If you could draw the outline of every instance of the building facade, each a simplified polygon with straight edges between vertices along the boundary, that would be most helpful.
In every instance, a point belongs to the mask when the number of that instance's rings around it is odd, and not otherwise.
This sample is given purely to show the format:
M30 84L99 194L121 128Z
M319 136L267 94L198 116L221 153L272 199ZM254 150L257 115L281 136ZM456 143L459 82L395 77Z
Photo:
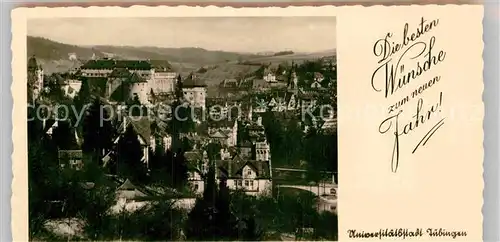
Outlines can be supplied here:
M205 109L206 107L206 97L207 89L205 84L193 74L190 75L190 76L183 81L182 86L183 98L184 96L185 101L189 103L192 107Z

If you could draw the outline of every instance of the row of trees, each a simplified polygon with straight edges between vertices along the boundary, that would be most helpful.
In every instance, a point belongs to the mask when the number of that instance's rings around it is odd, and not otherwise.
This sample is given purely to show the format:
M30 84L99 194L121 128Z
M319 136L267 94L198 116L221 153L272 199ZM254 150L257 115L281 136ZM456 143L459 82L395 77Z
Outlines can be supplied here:
M285 166L300 166L300 161L304 160L310 165L309 170L314 171L329 171L336 172L338 163L337 150L337 138L336 133L332 134L328 133L322 133L313 128L309 130L309 132L305 134L300 126L299 121L295 118L287 119L283 119L273 112L268 112L263 114L263 124L265 128L266 136L270 144L272 158L274 167Z

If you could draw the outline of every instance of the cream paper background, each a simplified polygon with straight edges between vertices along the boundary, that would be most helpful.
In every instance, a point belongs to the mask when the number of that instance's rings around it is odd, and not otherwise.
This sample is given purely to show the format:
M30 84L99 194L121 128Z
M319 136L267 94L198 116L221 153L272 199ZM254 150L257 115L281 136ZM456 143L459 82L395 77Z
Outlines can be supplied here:
M12 13L12 44L13 58L12 67L13 77L12 92L14 101L13 118L13 138L12 231L14 241L28 241L28 190L27 183L26 64L26 26L28 18L81 17L142 17L219 16L337 16L338 105L339 115L338 137L339 141L339 237L341 241L349 240L347 230L352 229L374 232L387 228L444 228L448 230L467 230L468 236L464 239L478 241L482 236L482 199L483 183L482 176L483 144L482 63L482 23L483 7L478 5L423 6L385 7L381 6L367 7L358 6L340 7L234 8L202 7L146 7L136 6L128 8L110 7L84 7L15 9ZM373 45L377 39L384 37L387 32L394 32L395 40L402 39L402 30L405 22L409 22L411 31L423 15L426 19L440 18L439 26L421 38L427 42L431 35L436 36L435 50L442 48L447 52L446 60L387 100L371 89L370 78L377 65L376 59L372 53ZM442 116L446 118L445 123L424 146L411 156L411 150L438 118L431 120L400 140L401 148L400 166L397 173L391 173L390 158L393 140L388 134L380 135L377 130L381 121L386 118L387 107L409 94L433 75L441 75L441 80L418 97L424 97L424 107L439 100L439 91L443 92ZM416 99L412 99L402 107L407 116L415 109ZM428 236L420 240L432 240Z

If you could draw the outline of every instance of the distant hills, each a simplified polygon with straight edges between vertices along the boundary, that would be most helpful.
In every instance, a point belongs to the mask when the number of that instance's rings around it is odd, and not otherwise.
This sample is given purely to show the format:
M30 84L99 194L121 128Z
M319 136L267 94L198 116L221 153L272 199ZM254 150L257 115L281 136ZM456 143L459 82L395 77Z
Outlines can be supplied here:
M96 58L111 57L118 59L148 59L162 62L167 65L171 65L173 68L182 73L186 73L205 66L217 66L226 69L225 65L233 65L242 61L249 61L253 63L273 63L286 61L314 59L326 56L335 55L335 50L330 50L325 52L311 53L277 52L281 55L275 55L276 52L268 55L257 54L207 50L202 48L172 48L150 47L114 46L80 46L61 43L44 38L39 37L27 36L27 51L28 57L34 55L40 62L47 73L66 71L72 68L76 68L86 60L91 59L94 54ZM74 53L78 60L70 60L70 53Z

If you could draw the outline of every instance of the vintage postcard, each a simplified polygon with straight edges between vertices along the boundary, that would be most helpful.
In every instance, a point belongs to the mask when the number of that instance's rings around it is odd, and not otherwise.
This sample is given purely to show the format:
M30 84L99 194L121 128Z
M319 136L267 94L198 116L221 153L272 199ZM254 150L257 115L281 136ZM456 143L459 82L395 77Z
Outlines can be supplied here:
M12 229L14 241L90 240L95 241L215 241L280 241L303 240L307 241L390 240L482 240L483 107L482 98L482 5L413 6L344 6L246 7L240 8L209 6L200 7L170 6L18 8L12 12L13 92L14 99Z

